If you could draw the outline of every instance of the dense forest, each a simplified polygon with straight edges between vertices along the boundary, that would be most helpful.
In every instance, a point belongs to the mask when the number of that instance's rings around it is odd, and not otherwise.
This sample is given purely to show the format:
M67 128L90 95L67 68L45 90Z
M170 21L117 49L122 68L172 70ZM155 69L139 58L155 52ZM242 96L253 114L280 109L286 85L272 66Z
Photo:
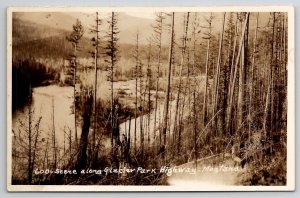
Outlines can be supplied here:
M222 166L238 168L239 172L233 179L232 185L286 185L287 139L287 13L276 12L268 13L239 12L215 13L175 12L169 13L157 12L150 27L152 35L146 38L138 28L131 29L135 42L130 44L119 42L121 31L119 27L120 13L115 12L107 13L90 13L93 23L88 25L77 19L69 30L54 29L49 26L38 26L13 17L12 105L14 116L13 122L12 163L12 184L51 185L69 184L112 185L170 185L168 174L159 170L163 167L184 167L199 170L206 166ZM64 108L68 112L65 117L71 116L70 124L59 128L56 122L68 122L57 117ZM43 106L38 108L39 101L38 94L48 98ZM69 94L66 98L67 104L62 104L62 94ZM54 90L62 90L57 98L54 94ZM40 88L47 88L43 93ZM47 116L41 111L47 111Z

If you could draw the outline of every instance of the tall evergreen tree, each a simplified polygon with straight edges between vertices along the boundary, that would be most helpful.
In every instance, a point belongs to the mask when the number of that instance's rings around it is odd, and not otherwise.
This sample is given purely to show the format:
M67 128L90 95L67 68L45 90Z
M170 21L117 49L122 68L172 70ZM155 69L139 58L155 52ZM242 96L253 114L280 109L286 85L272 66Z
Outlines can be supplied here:
M94 88L94 121L92 139L92 147L94 154L94 159L98 158L97 157L96 155L97 153L97 148L98 146L96 142L97 124L97 96L98 76L99 62L100 56L99 58L100 38L99 36L100 30L99 28L102 23L102 21L99 17L99 13L97 12L96 11L95 23L90 30L93 35L94 33L94 35L91 40L92 41L92 45L94 49L93 53L92 51L92 56L94 59L94 70L95 74Z
M107 44L106 48L105 46L107 59L105 60L107 64L109 73L108 77L111 84L111 88L110 86L111 92L111 144L112 154L114 147L118 145L117 144L119 140L119 127L117 124L117 120L114 101L115 100L114 95L114 71L116 67L118 58L118 38L119 30L117 25L118 21L118 15L114 12L112 12L108 21L109 27L109 31L108 29L106 36L107 40Z
M73 70L73 84L74 88L73 92L74 102L74 109L73 107L74 115L74 122L75 142L75 146L77 146L78 142L77 126L76 109L76 77L76 72L78 65L77 56L78 58L77 51L78 53L79 43L84 34L84 28L80 20L77 19L75 24L73 26L73 30L69 36L67 38L68 41L71 42L72 46L73 46L74 50L69 59L70 60L70 64Z

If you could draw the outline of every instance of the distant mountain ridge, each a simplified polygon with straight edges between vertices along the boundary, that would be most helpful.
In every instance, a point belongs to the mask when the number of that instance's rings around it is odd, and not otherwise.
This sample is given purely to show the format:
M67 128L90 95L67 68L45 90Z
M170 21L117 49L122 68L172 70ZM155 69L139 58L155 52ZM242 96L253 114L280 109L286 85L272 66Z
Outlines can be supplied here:
M94 13L76 13L54 12L14 12L13 15L12 26L13 56L15 57L19 55L42 57L66 57L72 50L72 46L65 38L71 33L73 24L75 23L77 18L82 21L85 31L84 37L80 40L80 45L85 49L80 52L80 56L85 57L90 57L89 51L93 50L90 41L93 35L89 32L91 27L95 21ZM152 25L156 22L154 19L134 17L136 16L130 16L124 13L117 13L118 17L119 39L118 43L123 54L125 53L127 57L133 53L135 48L137 31L139 34L139 44L141 45L148 46L148 39L153 33L153 29ZM181 39L183 32L183 17L184 13L175 13L175 39L178 45L181 45ZM100 28L100 39L102 44L105 44L104 35L109 30L109 26L107 22L109 19L109 13L100 13L99 14L102 21ZM162 44L167 48L169 43L169 32L167 24L170 24L170 17L166 16L164 29L163 31ZM221 27L222 13L214 13L215 17L213 21L213 31L216 35ZM260 26L265 26L269 18L267 13L260 13ZM206 26L205 17L211 13L202 13L198 14L200 26ZM192 31L195 13L190 13L189 24L189 38ZM255 22L256 14L250 14L250 26L254 26ZM197 32L200 32L199 37L202 40L202 35L207 29L200 28ZM227 14L227 20L229 15Z
M37 33L41 34L40 37L45 37L59 34L54 31L63 32L67 32L72 31L72 26L76 21L77 17L81 21L85 29L85 34L84 36L89 38L93 36L90 33L90 28L95 22L95 17L93 13L89 14L81 13L76 13L76 15L73 13L47 12L14 12L13 15L13 20L20 22L18 26L22 26L22 22L26 26L34 28L33 31ZM126 15L125 13L118 13L118 27L120 32L118 36L119 36L119 43L134 44L135 42L137 30L140 35L140 44L147 44L147 38L151 36L152 32L151 24L155 21L154 20ZM109 26L107 22L109 16L107 12L105 15L100 13L100 19L102 19L102 24L100 27L101 35L103 36L108 30ZM31 32L27 32L24 34L30 36ZM37 37L35 34L31 37ZM14 31L12 36L15 36ZM44 32L40 31L44 29Z
M13 52L12 54L14 59L22 59L31 57L36 58L40 58L59 59L68 57L73 51L71 43L67 41L66 37L70 35L72 29L72 25L70 21L71 29L62 29L61 26L54 27L48 23L43 25L40 21L37 23L27 20L27 17L23 18L22 19L22 15L14 15L13 19L12 36L12 48ZM89 28L86 28L85 36L81 39L79 44L80 48L78 53L78 57L87 58L91 57L90 53L93 49L91 41L90 41L92 36L89 32ZM134 43L124 43L118 42L120 52L120 56L128 59L132 57L135 49L135 41L131 41ZM104 53L104 47L106 44L105 40L101 39L100 42L101 48L99 53ZM140 46L141 52L145 54L144 51L147 46L140 42ZM75 18L72 19L76 20Z

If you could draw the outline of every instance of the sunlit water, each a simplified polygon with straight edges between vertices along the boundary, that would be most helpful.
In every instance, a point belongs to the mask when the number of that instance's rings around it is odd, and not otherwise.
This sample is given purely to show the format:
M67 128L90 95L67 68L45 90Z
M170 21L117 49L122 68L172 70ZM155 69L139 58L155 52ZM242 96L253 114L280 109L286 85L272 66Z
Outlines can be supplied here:
M74 134L74 114L72 113L73 95L73 87L62 87L55 85L49 85L51 86L38 87L33 89L33 101L31 106L33 123L34 125L38 120L41 116L40 128L41 134L40 132L41 137L46 138L51 138L51 134L54 128L58 146L62 146L64 139L64 132L66 140L70 129L72 132L72 137ZM28 125L28 106L21 110L17 110L14 114L12 120L12 128L16 133L18 129L19 130L24 131ZM21 126L21 122L25 123L25 129Z

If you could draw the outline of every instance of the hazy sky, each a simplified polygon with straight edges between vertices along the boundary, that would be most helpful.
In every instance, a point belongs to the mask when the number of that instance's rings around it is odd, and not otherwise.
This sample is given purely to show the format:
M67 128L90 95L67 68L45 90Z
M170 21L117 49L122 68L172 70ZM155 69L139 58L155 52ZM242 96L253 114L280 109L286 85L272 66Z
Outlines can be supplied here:
M132 16L143 18L154 19L155 17L155 13L153 12L123 12L126 14Z

